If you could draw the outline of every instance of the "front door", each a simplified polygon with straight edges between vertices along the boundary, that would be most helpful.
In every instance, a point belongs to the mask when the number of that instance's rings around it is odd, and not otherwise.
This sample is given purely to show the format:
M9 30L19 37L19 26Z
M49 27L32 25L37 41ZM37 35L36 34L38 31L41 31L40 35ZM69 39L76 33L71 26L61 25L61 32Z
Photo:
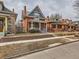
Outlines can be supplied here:
M3 27L4 23L2 19L0 19L0 32L3 32Z

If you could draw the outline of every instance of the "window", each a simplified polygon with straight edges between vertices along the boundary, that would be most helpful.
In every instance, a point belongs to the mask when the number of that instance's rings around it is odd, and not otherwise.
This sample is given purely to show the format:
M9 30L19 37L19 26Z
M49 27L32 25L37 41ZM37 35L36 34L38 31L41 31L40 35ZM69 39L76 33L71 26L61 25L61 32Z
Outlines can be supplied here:
M39 17L39 14L38 13L34 13L35 16L38 17Z
M56 24L55 26L53 23L52 28L56 28Z

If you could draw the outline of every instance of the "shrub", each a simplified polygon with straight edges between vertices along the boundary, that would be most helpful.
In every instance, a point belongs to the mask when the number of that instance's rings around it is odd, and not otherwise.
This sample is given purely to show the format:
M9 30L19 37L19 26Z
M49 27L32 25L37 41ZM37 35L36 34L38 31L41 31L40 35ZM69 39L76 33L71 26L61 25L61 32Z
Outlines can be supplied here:
M40 30L34 29L29 30L30 33L40 33Z
M79 37L79 34L75 34L75 37Z
M24 34L26 32L16 32L16 34Z

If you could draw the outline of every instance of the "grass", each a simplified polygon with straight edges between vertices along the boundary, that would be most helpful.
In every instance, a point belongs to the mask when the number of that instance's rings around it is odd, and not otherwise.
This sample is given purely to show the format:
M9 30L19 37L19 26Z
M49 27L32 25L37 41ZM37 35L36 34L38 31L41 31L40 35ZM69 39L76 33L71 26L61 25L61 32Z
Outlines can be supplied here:
M58 36L62 36L69 35L75 35L77 33L79 33L79 32L55 32L54 34Z

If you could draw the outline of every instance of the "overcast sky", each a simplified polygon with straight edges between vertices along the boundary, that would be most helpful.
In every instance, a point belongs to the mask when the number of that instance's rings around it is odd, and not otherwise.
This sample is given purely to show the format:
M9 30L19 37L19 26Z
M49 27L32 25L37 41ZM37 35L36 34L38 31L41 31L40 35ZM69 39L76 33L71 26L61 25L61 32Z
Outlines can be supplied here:
M12 10L12 8L15 8L15 11L19 14L18 18L19 20L21 16L21 12L22 10L24 5L27 5L27 8L30 12L36 5L40 5L39 6L44 14L46 16L57 13L61 14L64 18L68 18L76 20L75 19L75 13L74 9L72 5L74 4L74 0L4 0L6 6Z

